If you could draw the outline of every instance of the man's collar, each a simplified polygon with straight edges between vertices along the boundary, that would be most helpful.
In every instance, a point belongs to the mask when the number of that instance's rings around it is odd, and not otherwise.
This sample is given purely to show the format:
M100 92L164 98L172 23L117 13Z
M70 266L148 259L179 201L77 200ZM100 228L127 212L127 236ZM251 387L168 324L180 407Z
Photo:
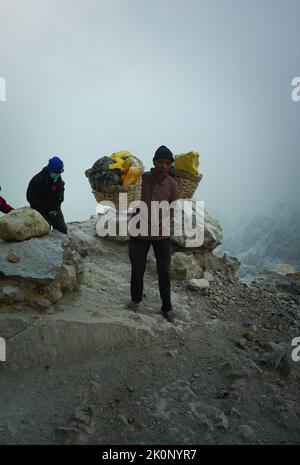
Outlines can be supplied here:
M154 183L155 182L159 183L163 181L167 178L167 174L163 176L163 177L159 179L155 178L153 174L154 172L154 168L151 168L150 171L150 181Z

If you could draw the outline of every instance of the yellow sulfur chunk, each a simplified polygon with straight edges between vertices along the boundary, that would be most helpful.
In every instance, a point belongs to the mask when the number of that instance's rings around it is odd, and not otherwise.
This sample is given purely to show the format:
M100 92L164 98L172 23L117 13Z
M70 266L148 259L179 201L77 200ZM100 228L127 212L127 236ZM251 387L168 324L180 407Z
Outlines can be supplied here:
M192 151L190 152L181 154L174 157L174 166L176 170L186 172L196 176L199 175L198 169L199 165L199 153L197 152Z
M124 162L122 159L121 162L117 162L109 165L108 166L110 170L116 169L120 169L123 172L125 168L124 166Z
M131 165L128 170L127 174L124 175L122 179L122 184L123 186L127 186L135 184L139 181L144 170L144 168L143 164L140 160L133 156L132 155L131 161Z
M119 159L124 159L128 158L132 156L131 152L127 151L121 151L113 153L111 157L110 158L114 161L119 161Z

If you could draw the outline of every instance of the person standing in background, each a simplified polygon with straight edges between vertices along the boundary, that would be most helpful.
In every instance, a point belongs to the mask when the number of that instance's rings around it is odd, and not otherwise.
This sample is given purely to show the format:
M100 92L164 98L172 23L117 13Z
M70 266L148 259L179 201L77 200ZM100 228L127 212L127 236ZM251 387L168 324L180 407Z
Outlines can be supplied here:
M5 199L4 198L0 196L0 212L7 214L8 213L13 210L15 209L8 204L7 204ZM0 187L0 192L1 190L1 185Z
M26 196L31 208L36 210L45 218L52 228L57 230L67 235L67 228L61 208L61 205L64 200L64 196L65 184L61 177L61 174L64 170L64 165L62 160L59 157L55 156L49 159L48 165L43 168L40 172L33 177L29 183Z

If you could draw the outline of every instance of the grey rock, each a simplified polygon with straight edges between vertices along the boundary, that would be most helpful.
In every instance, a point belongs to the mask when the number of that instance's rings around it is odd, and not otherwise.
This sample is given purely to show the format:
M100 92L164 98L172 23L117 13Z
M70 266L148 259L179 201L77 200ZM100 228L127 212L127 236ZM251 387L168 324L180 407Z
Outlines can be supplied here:
M191 279L189 282L189 288L193 290L199 291L203 291L204 290L209 289L210 285L209 281L208 281L205 279Z
M74 421L78 423L83 423L81 424L89 425L90 421L90 414L85 412L81 407L77 407L74 412L72 419Z
M278 343L271 342L267 342L265 345L266 349L270 352L275 352L282 353L284 350L284 348L282 344Z
M7 315L1 315L0 313L0 328L1 334L0 332L1 337L7 338L11 338L27 329L30 325L30 323L27 318L26 318L19 316L15 317L15 316L8 317Z
M205 415L200 415L202 414L198 415L198 420L197 422L200 427L204 427L206 429L210 431L213 431L214 429L213 422Z
M0 272L1 276L0 295L0 307L11 306L11 309L20 310L26 310L32 308L38 310L49 310L53 303L62 298L62 292L69 290L75 290L80 286L82 270L82 261L80 255L75 251L71 249L71 242L69 237L57 231L51 231L46 236L38 238L33 238L20 242L11 243L0 241ZM7 255L12 252L20 257L20 261L16 263L8 262Z
M12 263L18 263L20 261L20 257L15 253L11 251L11 253L10 251L7 257L7 260Z
M241 394L236 391L231 391L229 394L229 399L233 400L238 403L240 403L242 399L242 398Z
M172 357L176 357L178 355L178 351L176 350L171 350L167 352L168 355Z
M42 297L35 297L37 298L33 298L30 303L32 308L39 310L46 310L50 308L52 304L50 300Z
M63 263L63 246L67 240L65 235L51 231L47 236L40 238L34 238L21 242L13 244L13 250L20 258L20 263L9 263L6 258L12 247L11 244L4 242L0 243L0 272L6 277L18 277L46 283L51 281L56 278Z
M255 440L256 437L255 434L253 430L250 426L246 425L240 425L238 428L238 433L244 440L251 441L251 442Z
M97 239L96 234L96 229L90 234L79 228L74 230L70 234L71 246L73 250L79 253L82 257L89 255L95 256L100 255L100 256L104 254L104 249L100 243L99 239Z
M237 346L242 349L245 350L247 349L247 344L245 340L244 339L240 339L237 343Z
M210 251L210 252L222 243L223 239L221 226L218 221L210 216L206 210L203 211L203 207L201 204L197 204L195 200L193 200L185 211L188 216L194 230L197 228L197 234L203 240L201 244L197 249L204 249ZM176 216L175 219L175 224L172 225L171 230L171 240L182 248L187 248L187 239L189 239L185 232L184 225L184 219L182 214L182 219L177 222L181 221L181 225L178 230L182 230L182 234L175 236L174 233L178 227L178 224L176 226ZM177 202L183 210L183 199L179 199ZM200 223L196 224L196 214L200 219ZM205 234L203 236L201 231Z
M216 419L216 428L221 430L225 432L226 431L229 429L229 423L228 419L224 413L222 411L221 414Z
M205 271L203 277L205 279L210 282L213 281L214 281L215 278L214 277L212 273L208 271Z
M62 291L67 290L73 290L76 288L77 284L77 275L76 270L74 265L62 265L61 270L60 280L61 286Z
M267 352L261 357L259 361L262 367L270 368L278 371L282 376L287 377L289 376L291 370L290 359L290 354L287 353L283 347L282 349L276 350L276 349L271 352Z
M200 266L197 262L193 255L188 255L183 252L177 252L171 256L171 277L174 279L183 279L183 280L202 276L203 272Z

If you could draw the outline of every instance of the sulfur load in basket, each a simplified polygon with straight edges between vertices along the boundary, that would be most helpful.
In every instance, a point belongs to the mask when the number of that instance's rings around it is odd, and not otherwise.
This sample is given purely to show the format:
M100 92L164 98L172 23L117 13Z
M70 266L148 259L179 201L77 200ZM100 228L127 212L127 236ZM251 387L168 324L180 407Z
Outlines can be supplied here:
M202 174L198 172L199 164L199 153L191 151L191 152L181 154L174 157L174 162L172 168L172 173L176 180L178 185L178 198L185 199L190 199L193 195L197 188L199 183L202 178Z
M127 193L127 200L128 204L135 200L139 200L141 195L141 179L144 169L143 163L138 158L134 156L128 151L121 151L113 154L109 157L105 156L95 162L91 169L88 169L85 173L89 180L92 190L97 202L109 201L115 204L116 209L119 209L119 193Z

